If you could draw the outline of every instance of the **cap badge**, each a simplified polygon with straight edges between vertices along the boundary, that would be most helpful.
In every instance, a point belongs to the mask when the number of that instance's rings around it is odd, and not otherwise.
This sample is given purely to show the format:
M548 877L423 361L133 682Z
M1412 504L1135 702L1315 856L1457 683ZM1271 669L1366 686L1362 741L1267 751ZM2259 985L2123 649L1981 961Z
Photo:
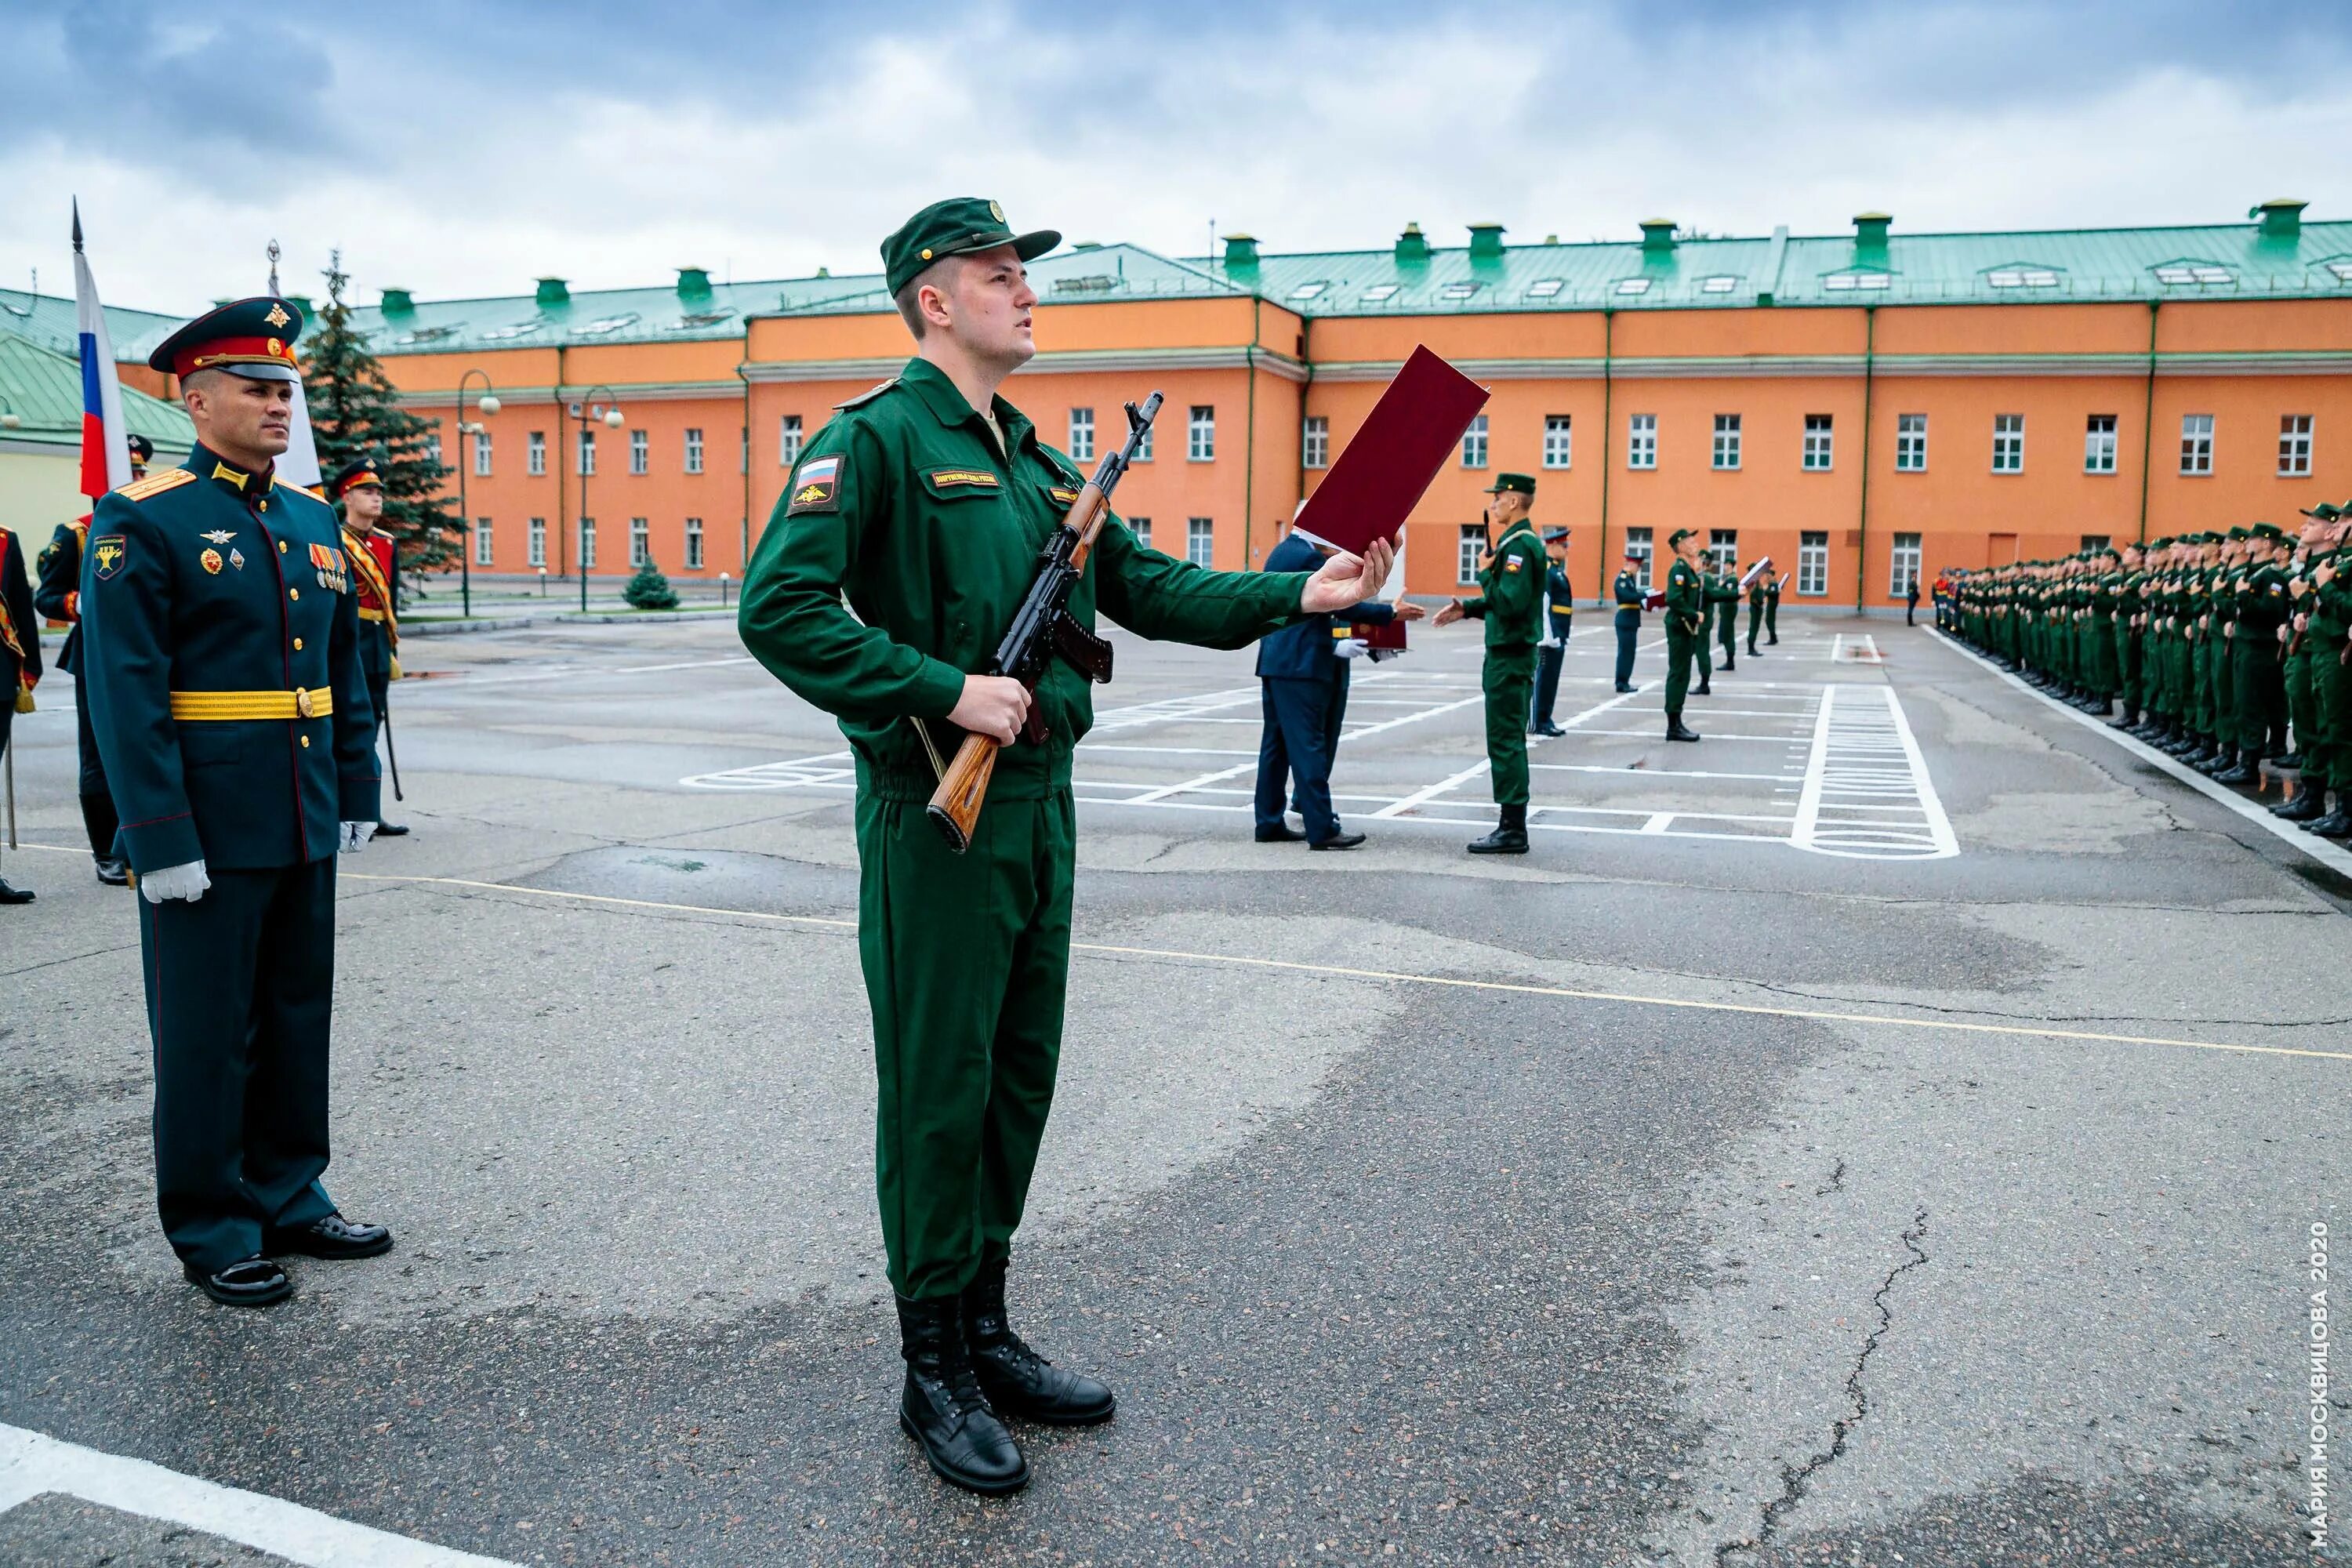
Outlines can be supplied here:
M992 218L1001 224L1005 221L1004 215L1000 205L994 201L991 201L989 205L989 210Z
M292 318L286 310L282 304L273 302L271 309L264 319L271 327L281 328L289 323Z

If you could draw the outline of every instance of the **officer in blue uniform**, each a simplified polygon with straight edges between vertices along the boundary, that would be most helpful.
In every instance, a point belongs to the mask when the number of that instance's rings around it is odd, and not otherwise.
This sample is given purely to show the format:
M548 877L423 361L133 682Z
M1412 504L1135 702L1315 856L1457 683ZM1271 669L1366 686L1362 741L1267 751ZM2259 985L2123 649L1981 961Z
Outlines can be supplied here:
M1567 732L1554 721L1554 710L1566 646L1572 629L1573 593L1565 567L1570 529L1563 528L1546 531L1543 535L1547 563L1545 584L1547 605L1547 639L1539 646L1535 697L1528 732L1548 737L1560 737Z
M331 508L273 474L289 441L301 315L289 301L268 297L232 302L181 328L155 349L150 366L176 375L198 438L184 467L153 474L101 498L92 520L79 597L91 724L121 822L119 843L139 889L142 965L154 1057L156 1178L162 1223L190 1281L224 1305L258 1306L285 1297L292 1285L272 1253L335 1258L374 1256L393 1245L383 1226L346 1222L320 1184L329 1158L327 1085L334 940L336 850L362 845L377 816L378 780L351 574Z
M1343 613L1307 616L1260 640L1255 669L1261 680L1264 721L1255 798L1255 838L1260 843L1307 840L1311 850L1349 850L1365 841L1363 833L1345 831L1331 804L1328 781L1339 737L1339 719L1349 687L1350 660L1340 655L1351 624L1381 625L1394 618L1418 620L1423 613L1419 605L1396 606L1373 599ZM1323 554L1305 537L1293 531L1270 550L1262 570L1273 573L1317 571L1323 563ZM1289 827L1284 815L1286 779L1306 828L1304 835Z
M1644 599L1638 574L1642 558L1630 550L1612 588L1615 608L1613 625L1616 640L1615 692L1631 693L1639 689L1631 681Z

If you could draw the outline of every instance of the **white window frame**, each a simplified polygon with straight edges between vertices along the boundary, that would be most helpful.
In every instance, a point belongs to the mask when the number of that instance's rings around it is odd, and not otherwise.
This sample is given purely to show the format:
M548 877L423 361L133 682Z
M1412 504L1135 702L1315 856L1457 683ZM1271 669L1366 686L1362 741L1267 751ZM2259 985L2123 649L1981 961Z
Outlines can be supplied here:
M1311 470L1328 468L1329 462L1329 422L1328 416L1311 416L1304 417L1302 425L1302 467Z
M1658 416L1654 414L1635 414L1629 416L1626 465L1629 470L1654 471L1657 467L1658 445Z
M2181 416L2181 453L2179 472L2182 477L2210 477L2213 470L2215 417L2210 414L2186 414Z
M629 473L634 476L646 475L649 471L649 432L642 428L629 431Z
M486 567L492 565L494 557L492 520L487 516L476 519L474 530L474 565Z
M1213 521L1208 518L1191 517L1187 523L1186 559L1194 564L1205 567L1213 567L1214 532Z
M438 432L428 434L425 438L425 455L432 463L438 464L442 461L442 442Z
M1833 470L1833 416L1827 414L1808 414L1803 416L1803 431L1801 464L1803 472L1826 472Z
M1822 596L1826 595L1828 586L1828 531L1801 531L1795 591L1801 596Z
M688 517L684 520L684 568L689 570L702 570L705 563L705 536L702 520L698 517Z
M684 432L683 471L689 475L699 475L705 471L705 453L704 432L701 427L687 427Z
M1654 548L1653 530L1648 527L1628 527L1625 533L1625 553L1637 561L1635 574L1638 586L1646 594L1652 587Z
M491 438L489 432L482 431L473 435L473 477L491 477L493 470Z
M1457 585L1475 584L1477 578L1477 564L1486 547L1486 529L1483 525L1465 524L1460 526L1457 537Z
M629 523L629 564L633 569L641 568L647 564L651 558L649 520L644 517L632 517Z
M2119 447L2119 418L2114 415L2088 415L2086 418L2084 470L2085 474L2112 476L2117 472Z
M1572 415L1549 415L1545 416L1541 464L1544 469L1566 470L1572 467Z
M1095 462L1095 426L1094 412L1091 407L1072 407L1068 414L1068 431L1067 454L1074 462L1084 464Z
M780 467L788 469L796 465L799 460L803 442L803 417L795 413L780 416L779 436Z
M1188 461L1203 463L1214 461L1215 445L1215 411L1213 405L1190 405L1188 416Z
M531 431L527 434L527 473L532 477L545 476L546 471L546 450L545 433L541 431Z
M581 519L578 525L581 552L581 568L583 572L594 569L596 563L597 533L595 521L593 517Z
M1469 469L1485 469L1488 465L1489 445L1488 416L1483 412L1473 417L1462 437L1460 451L1461 467Z
M1895 468L1896 472L1924 472L1927 468L1928 417L1924 412L1897 415Z
M2312 474L2314 415L2289 415L2281 416L2278 476L2290 478L2307 478Z
M1138 440L1134 461L1139 463L1153 461L1157 423L1140 432Z
M596 448L595 431L592 428L583 428L577 432L576 453L576 477L593 477L596 470Z
M2024 442L2024 416L2021 414L1997 414L1993 419L1991 473L2008 475L2021 474L2023 468Z
M1151 548L1152 520L1148 516L1125 518L1126 524L1139 544L1146 549Z
M546 544L546 520L542 517L533 517L529 520L527 531L527 564L532 567L542 567L547 563Z
M1898 532L1892 535L1890 560L1890 596L1899 599L1906 597L1906 585L1916 581L1920 574L1923 557L1921 534L1914 532Z
M1711 468L1716 471L1738 471L1741 468L1742 417L1738 413L1715 414L1711 454Z
M1717 572L1728 573L1736 569L1738 558L1738 529L1712 529L1709 533L1709 540L1705 554L1714 562Z

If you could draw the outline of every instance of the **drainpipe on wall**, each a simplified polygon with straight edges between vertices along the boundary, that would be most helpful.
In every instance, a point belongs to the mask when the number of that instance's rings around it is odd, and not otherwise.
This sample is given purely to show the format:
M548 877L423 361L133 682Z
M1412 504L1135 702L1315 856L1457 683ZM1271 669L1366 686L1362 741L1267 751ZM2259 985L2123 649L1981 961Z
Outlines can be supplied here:
M564 347L560 342L556 348L556 369L553 399L555 415L553 434L556 437L551 456L558 482L558 500L553 521L558 545L557 576L561 578L568 574L568 554L569 531L565 528L567 487L566 482L564 376Z
M2157 324L2161 303L2160 298L2149 300L2150 322L2144 407L2143 458L2140 488L2137 539L2145 544L2149 495L2154 385L2157 367Z
M739 363L736 373L743 386L742 397L743 443L741 515L740 522L741 574L747 575L750 546L749 521L752 490L751 470L753 466L751 456L751 385L744 363ZM748 328L746 345L748 353Z
M1251 568L1254 514L1255 443L1255 417L1256 383L1255 353L1261 331L1262 298L1253 294L1253 337L1244 353L1247 390L1244 456L1244 571Z
M1303 379L1300 398L1300 427L1294 447L1297 466L1297 495L1302 503L1306 497L1307 470L1305 460L1304 439L1304 421L1307 416L1307 394L1311 387L1314 375L1311 345L1312 318L1303 319L1299 337L1299 354L1303 363ZM1397 593L1401 598L1405 590L1404 584L1400 581ZM1409 527L1400 537L1408 542L1411 536Z
M1596 567L1595 607L1603 607L1613 602L1613 595L1605 597L1598 589L1599 580L1614 580L1607 574L1609 525L1609 510L1612 436L1613 311L1604 308L1604 348L1603 362L1604 404L1601 455L1602 472L1600 520L1600 540L1601 556Z
M1856 614L1863 613L1866 584L1867 513L1874 381L1874 319L1876 306L1865 306L1864 402L1863 411L1861 490L1858 522Z

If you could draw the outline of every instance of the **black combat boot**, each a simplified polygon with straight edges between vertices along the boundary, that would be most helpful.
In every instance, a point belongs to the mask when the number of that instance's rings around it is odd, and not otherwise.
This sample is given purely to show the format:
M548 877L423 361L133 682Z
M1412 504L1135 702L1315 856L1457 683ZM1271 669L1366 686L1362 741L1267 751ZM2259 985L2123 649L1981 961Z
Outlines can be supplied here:
M2337 805L2329 813L2302 825L2302 829L2317 837L2336 840L2352 838L2352 816L2347 815L2340 795Z
M2304 759L2299 752L2274 752L2268 754L2265 759L2274 770L2290 770L2300 771Z
M1521 805L1500 805L1498 826L1488 835L1465 846L1468 852L1474 854L1524 854L1529 851L1529 844L1526 826L1527 806Z
M2237 786L2259 783L2259 773L2253 752L2239 752L2231 766L2214 773L2215 782L2225 785Z
M1698 742L1701 738L1700 734L1684 725L1679 713L1669 714L1665 739L1670 742Z
M1110 1420L1116 1409L1112 1391L1100 1381L1056 1367L1031 1349L1009 1326L1004 1300L1006 1265L1003 1260L982 1266L961 1298L964 1332L982 1390L992 1405L1009 1417L1058 1426L1087 1426Z
M2191 767L2209 777L2214 777L2234 766L2235 752L2233 747L2214 746L2204 757L2191 759Z
M2140 721L2137 711L2126 708L2109 721L2111 727L2126 733L2135 732L2139 726Z
M1027 1484L1030 1472L1021 1451L981 1391L964 1335L959 1298L950 1297L916 1300L896 1298L907 1369L900 1411L901 1427L918 1441L929 1466L941 1479L973 1492L993 1495L1015 1491Z
M2284 821L2297 823L2316 821L2326 815L2323 791L2307 789L2298 791L2290 800L2272 809L2273 816Z

